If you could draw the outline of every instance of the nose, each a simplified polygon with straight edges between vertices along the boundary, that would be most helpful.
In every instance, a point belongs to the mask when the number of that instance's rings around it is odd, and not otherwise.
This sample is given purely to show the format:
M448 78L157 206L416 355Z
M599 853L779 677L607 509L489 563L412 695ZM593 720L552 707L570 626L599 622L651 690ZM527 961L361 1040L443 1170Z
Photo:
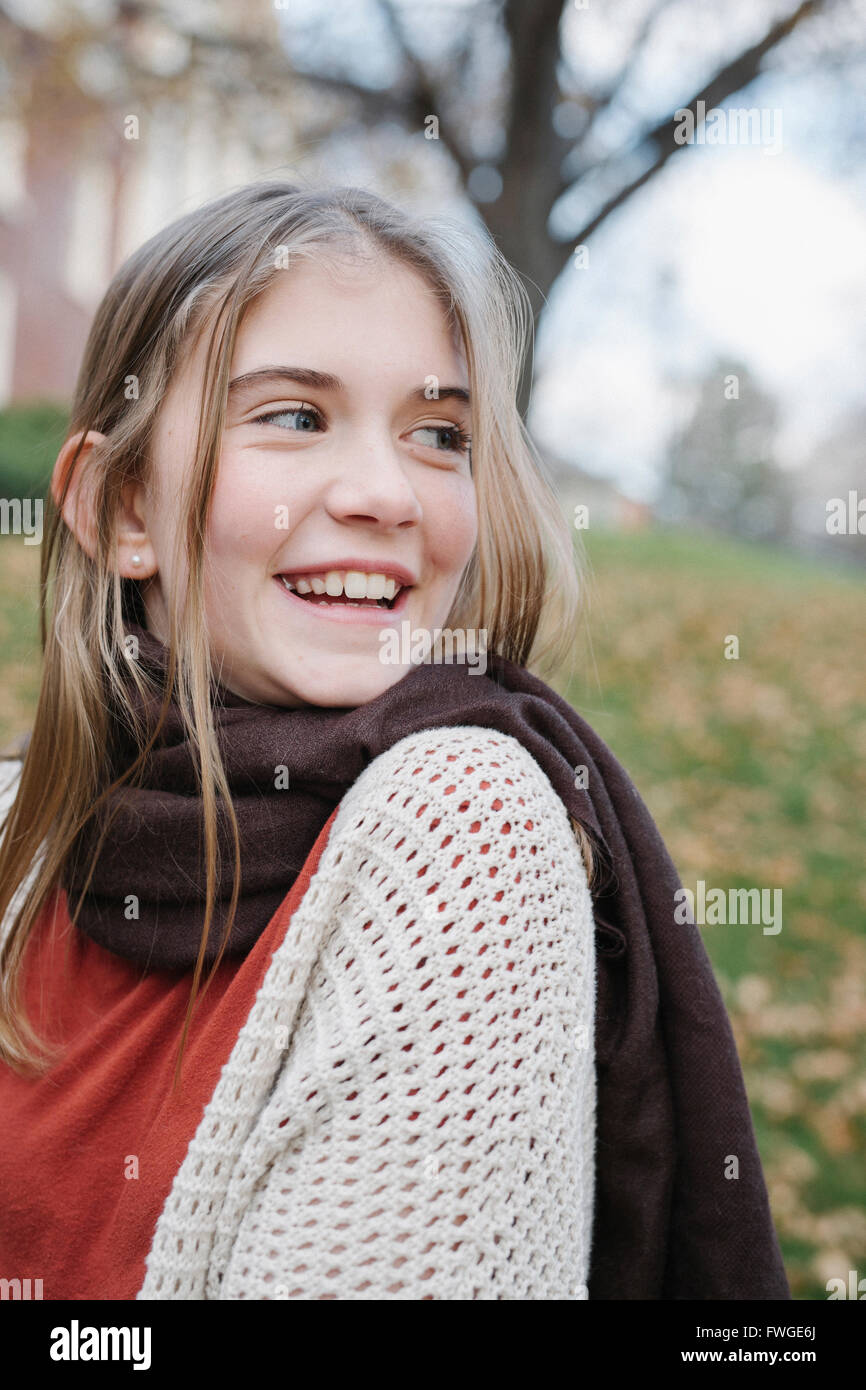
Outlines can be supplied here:
M326 508L336 520L373 523L384 530L419 524L423 514L419 500L408 475L398 446L386 431L371 429L365 432L353 431L341 449L325 501Z

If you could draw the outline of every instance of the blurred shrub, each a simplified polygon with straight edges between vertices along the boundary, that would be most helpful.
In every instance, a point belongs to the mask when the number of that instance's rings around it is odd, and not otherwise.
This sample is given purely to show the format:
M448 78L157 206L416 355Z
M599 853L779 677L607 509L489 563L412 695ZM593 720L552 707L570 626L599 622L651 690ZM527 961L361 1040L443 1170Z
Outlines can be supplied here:
M22 498L44 496L59 449L66 435L68 412L63 406L49 400L13 405L0 412L0 496Z

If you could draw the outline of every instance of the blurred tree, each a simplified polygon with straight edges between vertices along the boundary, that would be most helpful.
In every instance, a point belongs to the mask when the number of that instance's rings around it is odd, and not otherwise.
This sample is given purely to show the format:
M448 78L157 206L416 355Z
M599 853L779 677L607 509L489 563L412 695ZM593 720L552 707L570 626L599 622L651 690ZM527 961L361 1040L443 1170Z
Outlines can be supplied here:
M0 0L0 25L25 87L28 45L60 44L70 73L125 71L130 90L187 98L194 81L231 103L259 102L249 121L250 142L291 110L290 143L304 153L359 128L392 128L447 153L454 179L472 200L506 257L524 276L536 319L556 278L597 229L685 147L675 141L676 111L717 108L765 74L770 60L802 36L796 59L802 64L852 61L863 26L856 0L732 0L719 24L716 6L688 0L620 0L614 17L596 13L587 0L446 0L432 6L407 0L286 0L241 6L221 0L204 5L172 0L67 1L36 40L17 3L4 11ZM596 27L591 45L582 40L587 13ZM530 366L521 388L521 406L528 404Z
M369 123L396 117L408 130L422 131L431 116L437 117L438 135L504 255L523 275L537 319L555 280L579 246L684 147L674 140L675 110L718 107L762 74L767 57L805 21L834 7L834 0L802 0L780 16L778 4L761 2L732 16L723 57L708 36L697 62L679 61L685 83L690 70L704 75L665 110L645 117L630 99L637 71L655 34L681 7L672 0L649 0L620 7L619 60L606 80L581 65L579 35L565 44L566 23L578 24L590 0L486 0L444 7L450 41L434 59L431 10L388 0L373 0L362 8L379 20L379 32L395 53L395 81L375 87L351 71L351 57L322 41L323 12L316 6L291 5L292 12L311 15L308 28L290 23L285 30L294 72L324 92L350 94L357 118ZM531 374L529 365L521 389L521 407L528 405ZM736 37L757 29L751 43ZM340 30L324 21L331 37ZM329 5L329 17L343 7Z
M666 473L658 511L666 520L696 522L706 527L749 539L784 541L790 536L793 506L793 489L790 477L777 466L773 453L778 411L775 401L760 388L743 364L717 362L701 382L699 397L691 418L669 447Z
M797 495L795 518L800 533L808 546L829 556L866 566L866 456L863 449L866 436L866 406L852 413L811 450L803 466L795 476Z

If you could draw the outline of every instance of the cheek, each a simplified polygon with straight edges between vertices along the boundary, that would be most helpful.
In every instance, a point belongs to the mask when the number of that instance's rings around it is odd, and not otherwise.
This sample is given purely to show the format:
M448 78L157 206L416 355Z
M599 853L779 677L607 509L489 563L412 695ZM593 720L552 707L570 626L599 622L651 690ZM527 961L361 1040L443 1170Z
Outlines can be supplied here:
M262 565L275 550L286 533L286 521L275 506L273 499L248 481L227 471L216 481L208 525L208 554L216 571L245 559Z
M460 485L445 498L440 499L435 509L435 523L428 528L428 548L435 564L441 571L447 571L456 578L469 560L477 539L477 521L475 488L470 479L460 480Z

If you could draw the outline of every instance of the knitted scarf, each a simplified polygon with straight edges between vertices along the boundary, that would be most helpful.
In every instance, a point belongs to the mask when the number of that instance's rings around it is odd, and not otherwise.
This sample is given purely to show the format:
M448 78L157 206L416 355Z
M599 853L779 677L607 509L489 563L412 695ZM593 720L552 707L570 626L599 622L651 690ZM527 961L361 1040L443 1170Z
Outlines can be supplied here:
M218 735L241 836L242 894L226 953L239 958L249 951L290 889L329 814L368 763L403 737L438 726L479 725L516 737L538 762L567 809L589 834L602 873L594 890L598 984L596 1031L597 1116L596 1193L589 1291L590 1299L789 1299L790 1295L775 1232L732 1031L699 929L673 919L680 880L654 822L626 771L590 726L544 682L502 657L489 654L486 674L462 664L421 663L376 699L356 708L282 708L252 704L217 685L213 691ZM197 956L203 919L200 799L195 767L175 705L148 764L146 783L113 796L111 820L78 921L79 929L108 949L152 969L190 970ZM95 817L82 832L63 879L72 907L84 882L101 817ZM233 849L221 822L221 898L209 938L208 962L215 957L232 885ZM166 648L137 623L126 623L139 642L140 660L156 673L165 672ZM129 767L134 750L121 720L114 720L113 743L117 767ZM138 920L127 920L130 894L138 900Z

